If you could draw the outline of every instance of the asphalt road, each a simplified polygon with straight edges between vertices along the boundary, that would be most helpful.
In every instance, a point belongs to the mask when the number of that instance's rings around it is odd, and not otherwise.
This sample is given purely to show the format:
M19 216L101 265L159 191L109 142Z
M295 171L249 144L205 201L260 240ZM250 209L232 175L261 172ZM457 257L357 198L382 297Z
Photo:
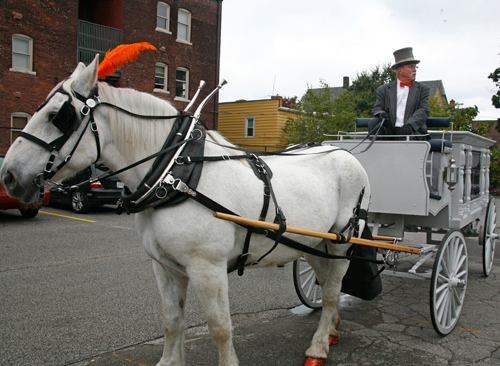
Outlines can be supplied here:
M113 206L106 206L82 216L60 208L44 207L35 219L23 219L18 211L0 211L0 341L0 365L66 365L125 346L156 339L162 336L160 300L150 260L138 239L133 216L115 215ZM284 267L249 271L241 278L235 273L230 275L231 312L235 314L250 313L276 309L289 309L301 304L294 290L291 265ZM187 302L186 309L188 327L205 324L205 319L196 297L190 291Z
M134 216L116 216L109 205L85 215L78 215L66 210L50 207L46 208L34 219L23 219L17 211L0 212L0 341L0 365L133 365L139 357L141 364L155 364L161 355L161 307L150 260L142 248L134 228ZM245 271L245 276L230 275L230 298L235 330L235 343L243 365L261 365L263 356L281 360L281 364L296 364L305 350L317 324L319 312L298 314L289 311L300 304L293 286L291 264L284 267ZM424 364L421 357L416 357L411 348L400 350L410 344L437 354L442 350L425 341L440 342L429 324L422 326L421 319L428 319L428 284L391 278L384 281L384 292L373 302L347 301L341 314L343 320L342 331L348 338L338 350L346 351L332 356L336 363L351 359L346 365L365 364L397 365ZM459 342L464 342L464 333L483 344L497 351L495 360L500 361L499 343L491 340L498 339L499 329L487 332L488 324L499 315L498 290L490 295L491 285L498 282L498 269L486 280L482 278L477 239L468 239L469 248L471 279L478 282L469 286L466 305L462 317L467 328L482 329L482 337L468 331L454 332ZM205 320L195 295L190 291L186 307L188 334L188 364L213 365L217 363L217 351L206 331ZM373 352L379 353L383 363L353 361L353 353L361 343L367 360ZM457 364L475 364L483 355L480 351L467 355L472 361ZM455 343L449 335L446 343L465 353L463 344ZM428 360L429 365L448 364L437 356ZM370 342L382 342L384 349L370 349ZM418 286L422 299L410 300L416 291L413 285ZM417 314L419 320L405 319L413 313ZM398 350L402 352L398 357L393 353ZM418 345L420 336L424 345Z

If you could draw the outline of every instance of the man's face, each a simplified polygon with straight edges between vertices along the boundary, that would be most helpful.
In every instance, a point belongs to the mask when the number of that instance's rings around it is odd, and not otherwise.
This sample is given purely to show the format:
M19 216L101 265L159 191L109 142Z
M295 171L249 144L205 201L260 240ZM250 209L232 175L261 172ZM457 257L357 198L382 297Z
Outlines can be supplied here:
M403 82L411 82L415 81L417 68L416 64L408 64L402 66L398 68L397 73L398 79Z

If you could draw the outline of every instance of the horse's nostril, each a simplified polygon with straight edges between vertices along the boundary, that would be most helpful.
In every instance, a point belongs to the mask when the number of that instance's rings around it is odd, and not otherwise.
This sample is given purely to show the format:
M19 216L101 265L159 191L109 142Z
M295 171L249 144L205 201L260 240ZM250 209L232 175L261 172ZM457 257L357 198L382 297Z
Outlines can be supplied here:
M7 170L3 175L1 178L2 178L2 181L5 187L12 187L15 181L14 175L9 171Z

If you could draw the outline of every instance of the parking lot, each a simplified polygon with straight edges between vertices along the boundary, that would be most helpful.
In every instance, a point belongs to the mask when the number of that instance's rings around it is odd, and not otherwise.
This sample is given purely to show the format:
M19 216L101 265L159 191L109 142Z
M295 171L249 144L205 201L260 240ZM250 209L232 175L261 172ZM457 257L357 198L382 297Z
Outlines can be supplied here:
M2 286L0 325L1 343L0 365L155 365L161 356L161 308L150 260L143 250L134 228L133 216L116 216L110 205L80 216L62 208L46 207L33 219L23 219L17 211L0 212L0 279ZM384 291L373 301L367 302L346 296L342 298L340 344L331 348L327 365L500 365L500 297L499 264L498 259L490 277L484 278L477 239L469 239L469 281L465 305L457 328L447 338L438 337L429 321L429 282L383 276ZM281 268L272 268L256 271L246 271L244 277L230 274L230 298L233 317L236 349L242 365L282 364L287 365L300 365L319 318L319 311L309 312L300 304L293 286L291 264ZM203 315L194 294L190 292L186 307L188 329L186 357L189 365L217 365L217 351L207 332Z

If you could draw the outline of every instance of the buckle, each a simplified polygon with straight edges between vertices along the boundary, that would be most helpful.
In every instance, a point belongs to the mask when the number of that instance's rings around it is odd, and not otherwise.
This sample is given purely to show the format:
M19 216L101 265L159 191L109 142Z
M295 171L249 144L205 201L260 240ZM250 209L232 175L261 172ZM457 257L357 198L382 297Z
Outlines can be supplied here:
M91 109L88 105L84 105L83 107L82 105L81 111L80 111L82 115L86 116L90 113Z

